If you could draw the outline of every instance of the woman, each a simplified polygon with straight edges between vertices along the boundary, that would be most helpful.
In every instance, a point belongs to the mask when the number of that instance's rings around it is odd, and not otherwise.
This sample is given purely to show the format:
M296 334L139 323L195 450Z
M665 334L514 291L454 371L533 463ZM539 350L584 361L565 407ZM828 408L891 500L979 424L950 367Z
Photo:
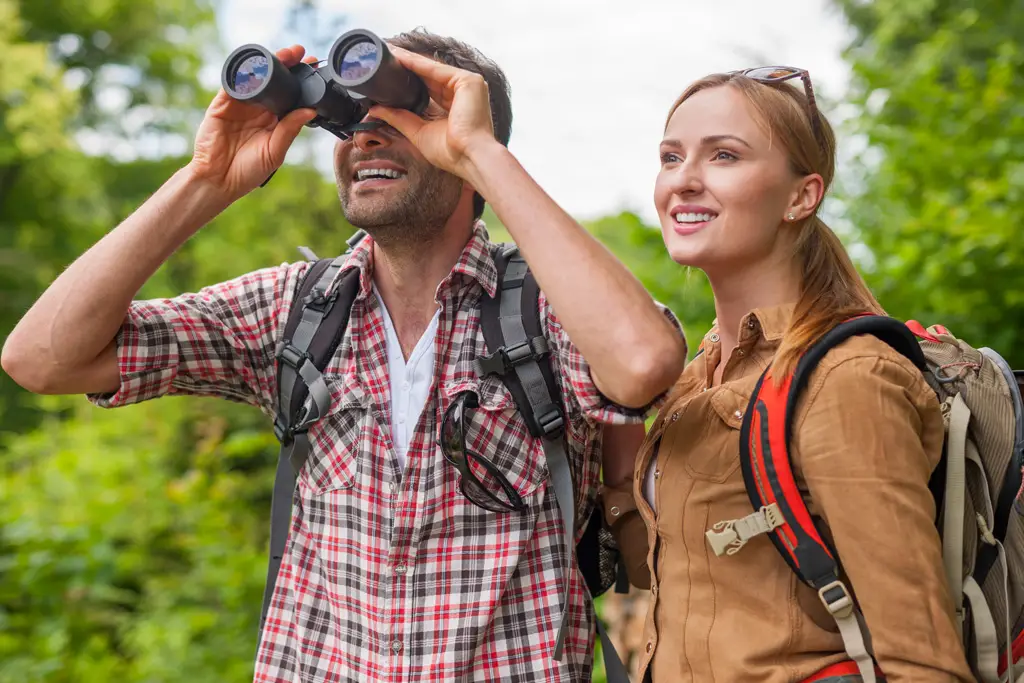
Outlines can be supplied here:
M770 67L707 77L691 85L673 106L666 125L654 195L668 252L677 263L705 271L714 290L717 320L702 341L703 352L683 371L640 450L632 490L606 491L610 519L626 553L633 583L652 590L639 671L654 682L752 680L782 683L827 679L843 671L857 675L835 622L815 590L800 582L765 534L754 537L735 553L716 555L705 534L721 522L743 518L752 513L738 458L741 421L755 384L770 362L777 376L792 370L801 352L828 329L855 314L882 311L831 230L818 218L819 205L833 178L835 143L831 126L815 107L809 76L802 70ZM823 520L869 630L876 664L888 681L971 681L944 575L929 478L941 455L943 427L939 403L919 372L908 360L874 337L851 338L828 353L812 375L797 410L790 450L797 480L813 514Z

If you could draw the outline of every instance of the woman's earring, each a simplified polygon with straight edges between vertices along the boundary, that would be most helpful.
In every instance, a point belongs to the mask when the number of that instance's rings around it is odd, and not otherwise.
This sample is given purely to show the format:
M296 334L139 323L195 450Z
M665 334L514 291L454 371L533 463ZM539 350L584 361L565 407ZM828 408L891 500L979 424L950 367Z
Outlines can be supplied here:
M787 220L791 221L795 220L795 215L793 212L789 212L786 216Z

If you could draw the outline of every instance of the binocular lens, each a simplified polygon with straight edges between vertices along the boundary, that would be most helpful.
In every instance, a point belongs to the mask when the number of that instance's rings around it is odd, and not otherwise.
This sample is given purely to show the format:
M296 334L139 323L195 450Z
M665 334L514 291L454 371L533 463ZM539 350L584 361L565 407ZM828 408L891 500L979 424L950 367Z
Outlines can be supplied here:
M336 40L329 53L328 66L333 81L349 92L366 98L369 102L409 110L420 115L429 103L429 95L425 85L419 77L406 69L393 57L386 44L377 36L368 30L356 29L346 33Z
M251 56L245 57L234 73L232 86L235 92L244 95L252 94L262 88L268 80L269 74L269 64L266 57L258 53Z
M343 82L357 81L365 77L372 72L379 59L379 53L375 44L371 41L360 41L350 46L341 57L339 74Z
M255 44L249 44L238 48L230 54L224 64L221 77L222 87L232 98L257 104L282 117L295 108L299 102L301 94L301 85L298 79L267 49Z

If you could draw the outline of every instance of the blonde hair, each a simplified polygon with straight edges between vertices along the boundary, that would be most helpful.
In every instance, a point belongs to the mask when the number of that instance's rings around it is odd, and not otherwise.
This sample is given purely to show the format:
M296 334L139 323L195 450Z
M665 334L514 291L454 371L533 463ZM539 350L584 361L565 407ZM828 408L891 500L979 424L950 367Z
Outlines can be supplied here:
M802 353L835 325L855 315L870 312L884 315L882 308L855 267L838 237L818 216L820 203L813 214L791 227L799 230L794 257L799 261L801 274L800 296L788 328L775 357L773 376L780 379L793 370ZM787 153L792 171L798 175L820 174L827 192L833 180L835 168L835 138L833 130L826 118L815 110L821 141L812 128L807 98L802 88L798 89L787 83L762 83L738 74L714 74L692 83L673 105L666 120L666 126L679 105L698 92L720 86L733 87L746 97L767 128L772 141L781 144Z

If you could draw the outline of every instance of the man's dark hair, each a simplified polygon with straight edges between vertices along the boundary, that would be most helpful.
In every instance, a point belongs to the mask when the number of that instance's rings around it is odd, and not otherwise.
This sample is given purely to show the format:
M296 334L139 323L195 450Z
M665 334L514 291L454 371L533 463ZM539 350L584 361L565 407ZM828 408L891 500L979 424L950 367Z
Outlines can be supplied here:
M480 74L488 85L493 128L496 139L503 145L507 146L510 138L512 118L509 84L504 73L497 64L469 45L456 39L431 33L421 26L412 31L401 33L387 40L388 43L457 68ZM483 213L486 200L477 192L474 196L474 218L479 218Z

